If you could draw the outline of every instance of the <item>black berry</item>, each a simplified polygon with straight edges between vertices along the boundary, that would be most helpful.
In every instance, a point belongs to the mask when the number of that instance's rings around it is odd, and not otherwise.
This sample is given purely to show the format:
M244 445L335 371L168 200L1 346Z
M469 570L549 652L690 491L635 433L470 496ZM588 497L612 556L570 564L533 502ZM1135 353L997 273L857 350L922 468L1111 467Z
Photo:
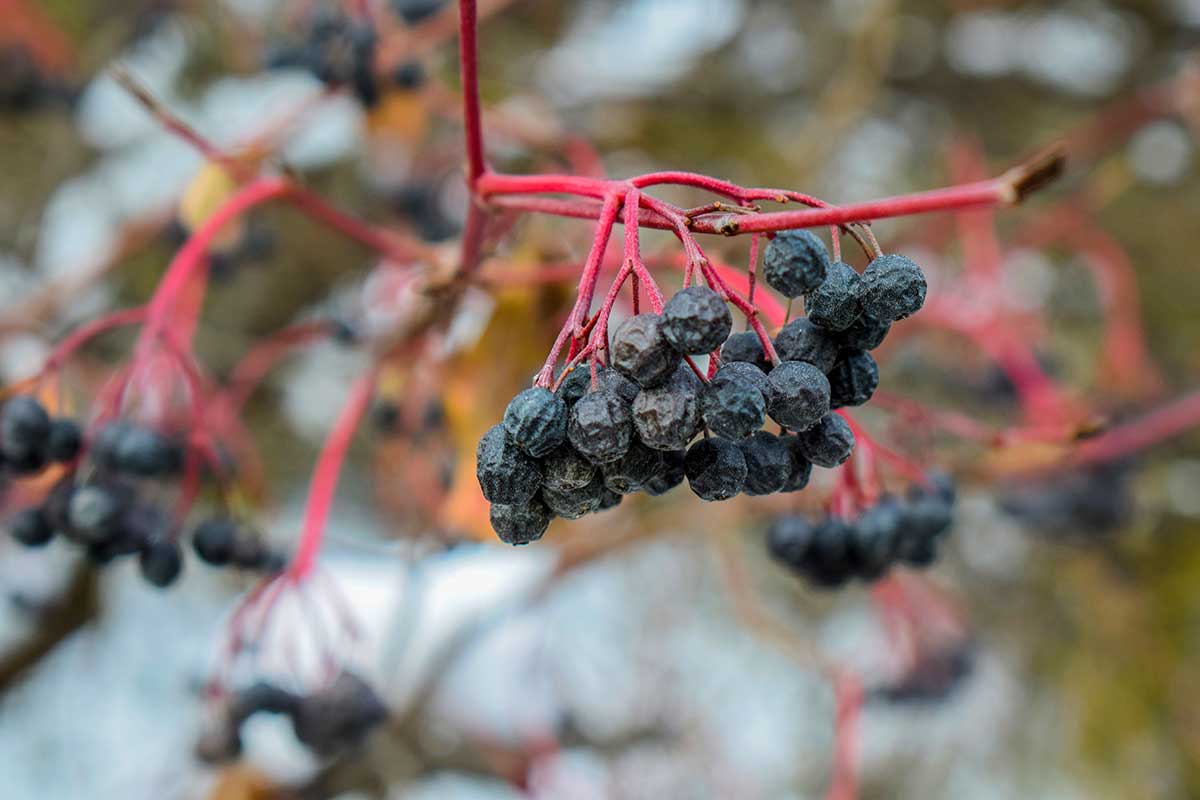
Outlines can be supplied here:
M643 313L625 320L617 329L612 338L611 349L611 363L614 368L644 388L656 386L666 381L673 375L680 360L679 352L674 349L665 336L663 320L658 314Z
M785 438L788 443L792 458L792 470L786 483L780 491L785 493L799 491L806 488L811 477L812 465L800 450L797 437L792 435Z
M21 510L12 517L9 523L10 533L16 541L27 547L39 547L45 545L53 538L54 532L53 526L41 508L35 507Z
M603 390L585 394L572 409L568 430L569 441L576 449L594 463L601 464L613 461L621 457L629 447L632 436L632 418L629 404L613 392Z
M238 536L238 527L234 521L225 517L215 517L203 521L197 526L192 535L192 543L194 551L201 560L213 566L225 566L231 562Z
M751 382L735 374L716 376L702 391L700 397L701 414L705 424L718 436L735 440L745 439L762 427L765 417L767 403L763 393Z
M840 331L847 329L859 316L861 309L858 293L859 275L851 266L842 262L836 262L830 265L823 283L817 288L806 294L805 306L808 317L811 321L829 330Z
M784 488L793 472L793 459L788 440L769 432L759 430L748 439L739 443L746 465L747 473L743 490L747 495L765 495L777 492Z
M758 335L755 331L746 331L731 335L722 347L720 355L722 363L743 362L753 364L765 372L769 369L769 362Z
M863 312L879 320L893 321L902 319L915 313L923 306L927 290L926 279L920 267L906 257L896 254L883 254L874 259L862 274L859 289Z
M645 492L651 496L660 496L670 491L682 483L685 478L684 463L685 451L680 450L662 452L662 470L643 487Z
M542 463L543 481L543 489L549 489L556 492L568 492L586 487L595 476L596 468L589 460L568 443L563 443L544 458Z
M808 317L799 317L787 323L777 334L774 343L777 354L782 361L803 361L814 365L823 372L827 372L835 365L841 346L836 336L824 328L815 324Z
M608 489L619 494L631 494L638 491L662 470L662 457L660 451L651 448L639 441L633 441L621 458L601 466L604 482Z
M821 370L809 363L796 361L785 361L776 366L769 374L768 410L772 419L786 428L801 431L813 426L830 410L830 382Z
M811 544L813 536L813 528L806 518L793 514L774 519L768 528L767 537L768 552L773 558L794 569L800 568Z
M840 333L838 337L842 345L850 349L872 350L881 345L891 328L891 322L878 319L864 312L854 323Z
M139 558L139 565L141 573L148 582L157 587L164 588L175 582L182 570L183 564L181 551L177 543L169 539L161 538L148 542L141 551Z
M704 354L713 352L725 342L732 330L732 317L726 304L714 290L701 286L691 286L676 293L665 305L662 313L664 334L667 340L678 352L686 354Z
M79 426L75 421L68 418L55 418L50 425L46 447L46 455L50 460L58 462L68 462L74 460L79 453L82 446L82 432Z
M376 693L363 679L348 671L343 671L329 686L299 699L295 704L291 717L296 738L318 754L329 755L356 745L362 741L370 731L385 720L388 715L387 709Z
M806 229L778 232L764 250L763 263L763 274L767 284L788 298L793 298L814 290L825 280L829 264L829 257L824 244L816 235Z
M490 522L500 540L511 545L524 545L540 539L544 534L552 518L551 512L540 497L535 497L525 503L512 505L495 503L490 507Z
M598 510L607 490L602 476L594 476L590 483L583 487L564 491L557 491L546 486L542 486L541 495L542 500L552 514L565 519L573 520Z
M520 392L508 404L503 419L504 428L512 442L531 456L540 457L548 453L562 443L566 437L568 408L565 402L546 388L534 387Z
M885 496L865 511L856 521L850 539L851 559L859 576L865 580L872 581L882 576L894 561L904 520L902 509L893 497Z
M733 442L716 437L698 440L686 452L684 465L685 473L692 491L700 498L707 501L719 501L728 499L738 494L744 486L747 475L746 461L739 446Z
M828 413L816 425L798 434L797 440L799 449L809 461L818 466L832 468L844 463L850 456L855 444L855 437L849 425L840 414Z
M640 440L645 444L658 450L678 450L686 447L700 427L700 403L698 393L702 384L687 365L682 365L672 379L662 386L641 390L632 405L633 424Z
M538 463L510 442L502 425L496 425L487 431L481 439L477 448L477 477L485 498L493 503L519 504L527 501L535 495L541 483L541 474Z
M33 453L44 454L51 423L50 418L43 406L33 397L26 395L18 395L8 400L0 409L0 453L6 461L17 463L28 461Z
M830 387L830 408L863 405L870 399L878 385L879 379L878 367L874 359L867 351L843 351L840 361L828 375Z

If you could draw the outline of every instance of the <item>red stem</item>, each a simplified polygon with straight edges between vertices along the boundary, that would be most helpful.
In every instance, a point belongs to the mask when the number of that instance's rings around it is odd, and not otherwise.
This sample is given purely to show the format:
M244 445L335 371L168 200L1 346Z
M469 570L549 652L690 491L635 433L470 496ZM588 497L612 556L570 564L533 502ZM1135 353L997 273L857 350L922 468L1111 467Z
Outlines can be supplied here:
M459 0L460 62L468 183L474 190L479 179L486 171L479 90L478 66L477 13L476 0Z
M1087 464L1108 461L1123 457L1178 435L1200 424L1200 390L1196 390L1137 420L1112 429L1080 445L1072 459L1078 463Z

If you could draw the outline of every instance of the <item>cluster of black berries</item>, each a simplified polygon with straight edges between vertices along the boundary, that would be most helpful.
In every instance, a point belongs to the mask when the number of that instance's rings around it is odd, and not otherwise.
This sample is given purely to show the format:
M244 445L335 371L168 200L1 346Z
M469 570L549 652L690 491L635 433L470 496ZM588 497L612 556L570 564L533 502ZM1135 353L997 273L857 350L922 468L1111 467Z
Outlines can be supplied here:
M955 494L953 483L939 475L930 487L913 486L904 501L886 495L853 520L831 515L814 524L801 515L790 515L774 520L768 530L767 541L770 554L819 588L838 588L854 577L869 582L879 579L896 563L917 567L926 567L936 560L940 546L952 525Z
M373 107L380 101L381 87L376 68L377 35L369 21L332 13L322 13L314 16L308 27L304 42L278 47L267 58L268 68L301 68L309 71L330 87L350 87L365 107ZM400 90L414 90L425 84L426 76L423 66L418 61L408 61L397 66L387 78L386 83Z
M298 694L266 682L260 682L234 693L224 705L214 725L202 735L196 746L197 757L206 763L219 764L236 759L242 752L241 726L246 720L258 713L287 715L297 739L319 756L328 757L359 745L373 729L386 720L388 712L380 698L364 680L352 672L344 670L328 686L307 694Z
M208 518L195 525L191 537L193 550L200 560L214 567L229 567L272 574L282 571L286 565L286 558L284 554L270 548L260 535L231 517L222 515Z
M161 588L173 584L183 569L183 555L177 540L178 525L170 510L154 499L162 494L159 485L179 478L185 462L182 443L151 428L120 419L105 425L87 446L79 426L68 418L52 418L37 400L25 394L10 398L0 410L0 456L5 470L26 477L41 471L50 462L64 463L68 468L39 505L18 511L7 522L13 539L28 547L43 547L57 535L84 550L92 562L101 566L121 557L137 555L141 572L148 582ZM253 569L279 569L281 559L267 550L257 538L243 535L233 523L219 518L199 525L192 539L199 557L212 564L232 564Z

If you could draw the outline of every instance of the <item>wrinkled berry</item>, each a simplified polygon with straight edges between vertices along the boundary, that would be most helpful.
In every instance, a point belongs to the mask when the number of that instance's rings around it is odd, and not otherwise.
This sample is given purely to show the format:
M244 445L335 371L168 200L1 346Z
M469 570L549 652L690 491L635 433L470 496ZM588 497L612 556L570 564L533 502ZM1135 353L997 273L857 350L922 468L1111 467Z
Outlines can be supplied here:
M691 286L678 292L668 300L663 309L663 333L669 343L679 352L685 354L705 354L713 352L725 342L732 330L732 317L726 304L714 290L703 286Z
M541 498L551 513L564 519L573 520L598 510L606 489L602 476L594 476L590 483L580 488L564 491L557 491L543 485L541 492Z
M805 295L805 307L808 318L814 323L829 330L842 331L850 327L860 314L861 308L858 292L859 274L850 266L842 262L836 262L830 265L823 284Z
M826 329L815 324L808 317L798 317L785 325L778 333L774 342L777 354L782 361L803 361L814 365L823 372L827 372L835 365L840 349L838 339Z
M850 456L855 444L854 434L846 420L838 414L828 413L816 425L798 434L797 440L799 449L809 461L818 466L832 468L844 463Z
M565 402L545 388L535 387L520 392L509 403L503 416L503 424L510 441L533 457L541 457L560 445L566 438L568 408Z
M821 239L808 230L791 230L778 232L764 249L763 264L763 275L769 286L789 298L797 297L818 287L826 278L827 271L830 265L828 253Z
M551 512L540 497L534 497L528 502L515 505L494 503L490 509L490 522L498 537L503 542L514 545L523 545L539 540L544 534L552 518Z
M626 403L631 405L641 389L640 385L614 369L606 367L599 367L597 371L597 389L603 391L608 391L614 393Z
M830 387L830 408L863 405L870 399L878 385L879 379L878 367L873 357L866 351L843 351L840 361L828 375Z
M638 491L662 470L662 457L660 451L651 448L639 441L634 440L630 445L624 455L616 460L602 465L601 470L605 484L609 489L619 494L631 494Z
M493 503L519 504L528 500L535 495L541 483L541 473L537 463L509 441L503 425L495 425L484 434L477 447L477 477L485 498Z
M139 558L139 565L141 573L148 582L157 587L164 588L175 582L182 570L183 564L181 551L177 543L169 539L161 538L148 542L141 551Z
M689 367L683 364L669 382L659 387L641 390L632 405L633 424L640 440L645 444L658 450L676 450L685 448L700 428L700 403L698 393L702 385Z
M686 452L684 466L690 488L700 498L707 501L719 501L728 499L738 494L744 486L747 475L747 465L741 450L736 443L720 438L710 438L697 441Z
M597 391L589 393L579 400L572 409L568 430L569 441L577 450L594 463L601 464L613 461L621 457L629 447L632 436L632 417L629 404L611 391Z
M722 365L715 374L714 379L727 379L736 378L750 383L763 394L765 399L769 393L769 384L766 373L745 362L735 362Z
M753 364L765 372L770 368L769 362L758 335L755 331L746 331L731 335L722 347L720 355L723 364L742 362Z
M705 424L716 435L728 439L739 440L747 438L763 426L767 404L763 393L753 384L741 376L731 373L724 376L716 376L702 391L700 397L701 414Z
M215 517L203 521L197 526L192 535L193 549L201 560L213 566L225 566L231 562L238 536L238 528L234 521L225 517Z
M893 321L902 319L920 310L924 303L927 290L926 279L920 267L906 257L896 254L885 254L873 259L861 276L859 291L863 312L879 320Z
M568 492L586 487L595 476L596 468L589 460L568 443L563 443L544 458L542 463L543 481L543 488L558 492Z
M785 361L776 366L768 375L769 386L768 395L768 413L777 423L792 430L801 431L813 426L830 410L830 383L823 372L812 364L796 361Z
M35 507L21 510L14 515L9 522L9 529L12 536L19 543L27 547L39 547L45 545L53 538L54 528L41 508Z
M749 439L739 443L747 468L747 474L743 489L746 494L751 496L772 494L784 488L792 474L794 466L792 453L787 439L766 431L756 431Z
M624 321L613 334L610 353L612 367L645 389L667 381L674 373L680 361L680 353L674 349L665 336L662 316L644 312Z

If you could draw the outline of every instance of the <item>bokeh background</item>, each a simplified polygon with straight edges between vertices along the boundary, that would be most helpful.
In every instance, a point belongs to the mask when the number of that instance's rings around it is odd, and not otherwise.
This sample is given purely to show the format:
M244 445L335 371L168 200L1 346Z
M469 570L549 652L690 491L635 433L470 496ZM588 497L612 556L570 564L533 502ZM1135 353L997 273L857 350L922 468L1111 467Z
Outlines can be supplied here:
M564 312L573 280L534 282L539 265L580 262L591 238L585 222L532 219L518 223L494 253L461 321L460 345L435 371L390 370L342 483L323 563L348 596L365 634L341 656L373 680L394 716L363 752L327 763L310 756L281 721L254 719L243 764L219 772L198 765L191 750L206 715L200 691L230 607L250 583L191 563L172 592L148 589L127 564L96 572L62 548L31 552L0 542L0 765L5 797L782 798L823 796L833 760L835 700L812 651L856 670L870 689L856 732L863 798L1194 797L1200 794L1200 452L1189 434L1078 482L1073 503L987 478L986 453L938 436L919 442L921 457L963 475L955 534L928 587L955 619L955 656L913 691L895 690L895 653L868 588L816 593L766 559L762 530L782 505L741 500L713 508L682 491L567 526L557 522L541 544L515 551L494 546L473 478L473 444L542 361ZM1192 77L1200 24L1198 0L1115 2L654 0L484 2L483 97L496 111L488 147L495 164L515 171L559 166L576 133L590 142L612 176L670 167L813 193L836 204L948 184L957 152L979 152L994 173L1064 136L1078 147L1066 178L1042 195L997 217L1002 243L1065 202L1077 205L1127 253L1136 273L1144 330L1161 385L1117 385L1095 368L1101 304L1076 251L1005 246L1005 275L1014 298L1045 312L1044 359L1057 381L1100 413L1130 416L1194 387L1200 378L1200 272L1191 240L1200 203L1200 83ZM23 0L55 28L52 34L0 19L0 372L7 383L31 374L60 335L106 308L144 302L178 242L177 205L204 162L142 110L106 71L118 61L201 134L229 147L269 128L320 90L307 72L262 67L273 49L300 36L311 3L268 0ZM452 251L464 212L453 39L408 37L397 52L415 55L429 79L366 112L347 95L314 104L280 143L279 160L337 205ZM205 364L222 375L256 339L300 316L348 307L374 264L370 254L284 209L255 212L238 250L218 265L199 340ZM246 418L263 452L269 489L252 500L269 535L284 546L295 539L312 461L364 353L324 342L287 361L254 400ZM880 359L888 389L997 424L1017 419L1010 388L977 353L950 338L912 334ZM902 245L936 274L954 274L962 247L931 248L939 223L908 219L875 226L884 247ZM74 377L82 393L130 344L114 335L89 348ZM824 474L806 494L811 508L831 483ZM865 415L872 430L889 431L887 414ZM420 18L419 1L395 0L396 9ZM294 607L281 626L312 624ZM670 248L667 237L646 236L647 249ZM30 55L28 37L56 45ZM733 260L743 244L713 244Z

